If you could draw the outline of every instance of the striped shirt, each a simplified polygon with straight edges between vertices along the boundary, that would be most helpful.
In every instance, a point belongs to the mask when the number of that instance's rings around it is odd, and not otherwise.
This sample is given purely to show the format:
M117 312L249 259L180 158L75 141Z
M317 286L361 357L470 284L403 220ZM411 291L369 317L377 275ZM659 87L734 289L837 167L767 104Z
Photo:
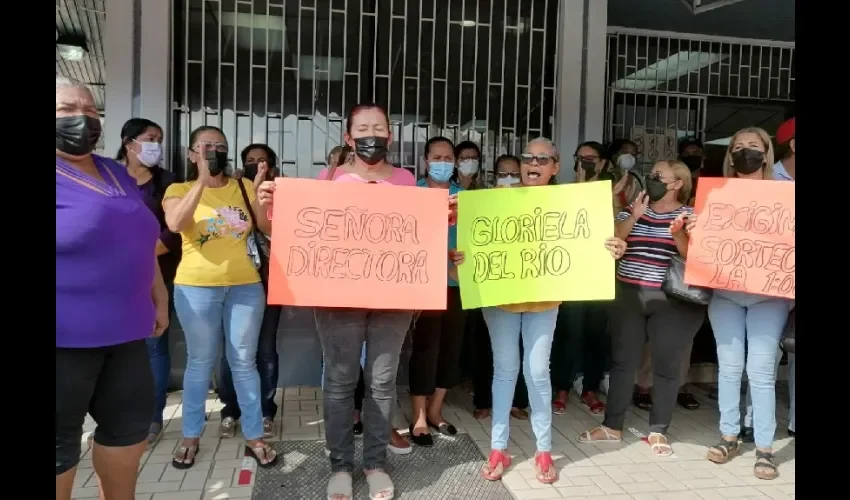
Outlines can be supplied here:
M626 251L619 263L617 274L617 279L622 282L642 287L653 288L661 288L671 258L679 253L669 229L670 223L681 213L691 214L694 209L689 206L683 206L673 211L665 213L658 213L648 206L644 214L634 225L626 240L628 246ZM631 216L632 206L617 214L616 221L623 221Z

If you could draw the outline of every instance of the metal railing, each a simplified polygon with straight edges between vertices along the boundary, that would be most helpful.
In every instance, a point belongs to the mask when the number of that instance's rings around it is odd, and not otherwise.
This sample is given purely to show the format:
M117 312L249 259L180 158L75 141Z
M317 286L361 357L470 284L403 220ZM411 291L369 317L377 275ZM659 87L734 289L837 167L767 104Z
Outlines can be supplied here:
M558 0L174 0L172 74L172 162L183 166L190 130L205 124L221 126L228 138L233 161L243 147L253 142L267 143L278 152L285 175L311 177L324 165L327 152L343 140L345 114L355 103L375 102L388 110L395 139L390 160L403 166L418 167L427 138L442 134L455 141L468 139L480 143L487 167L498 154L517 153L529 138L552 135L556 83Z

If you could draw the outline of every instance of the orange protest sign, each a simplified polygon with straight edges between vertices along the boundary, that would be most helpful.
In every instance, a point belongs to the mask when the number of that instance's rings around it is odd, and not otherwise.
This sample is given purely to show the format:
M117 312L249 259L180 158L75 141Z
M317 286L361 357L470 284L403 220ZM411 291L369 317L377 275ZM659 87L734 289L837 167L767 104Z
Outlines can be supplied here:
M695 205L698 221L691 233L684 280L687 284L718 289L736 290L750 293L795 299L795 182L784 181L750 180L727 178L700 178Z
M277 178L272 217L272 239L269 274L268 303L281 305L413 310L442 310L446 308L448 224L448 190L374 184L333 182L291 178Z

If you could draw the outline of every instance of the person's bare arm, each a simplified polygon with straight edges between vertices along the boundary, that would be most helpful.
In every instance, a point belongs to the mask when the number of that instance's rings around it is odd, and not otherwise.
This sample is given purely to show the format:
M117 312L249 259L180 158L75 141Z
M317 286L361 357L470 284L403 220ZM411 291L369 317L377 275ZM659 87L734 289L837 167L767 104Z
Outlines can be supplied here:
M184 197L180 198L174 197L167 198L162 201L167 226L172 232L177 233L183 232L191 226L194 222L194 214L200 201L204 188L204 183L199 181L194 183Z
M615 222L615 236L620 239L625 240L627 239L637 220L633 213L627 218L621 221Z
M267 209L260 205L259 201L256 198L251 201L251 207L257 219L256 223L260 231L266 235L271 236L272 230L272 224L268 217Z

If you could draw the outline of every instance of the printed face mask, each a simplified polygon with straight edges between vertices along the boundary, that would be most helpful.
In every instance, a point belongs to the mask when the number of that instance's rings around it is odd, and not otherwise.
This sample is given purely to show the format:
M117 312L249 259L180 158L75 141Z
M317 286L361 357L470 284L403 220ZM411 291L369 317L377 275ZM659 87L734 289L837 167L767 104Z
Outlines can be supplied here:
M619 156L618 163L619 167L626 171L630 170L635 166L636 160L634 156L628 153Z
M439 183L444 183L449 181L453 173L454 167L453 163L449 162L429 162L428 174L431 179Z
M458 166L460 173L466 176L470 176L474 174L478 171L479 164L479 160L464 160L459 163Z
M94 150L102 132L100 120L86 115L78 115L67 117L56 117L56 149L70 155L79 156L86 155L90 153Z
M748 175L754 173L764 166L764 153L754 149L744 148L731 153L732 161L732 166L735 171L743 175Z
M655 202L658 201L664 197L668 191L667 184L658 178L651 176L647 176L645 180L646 188L646 192L651 202Z
M139 161L144 165L150 168L159 164L161 160L163 152L162 146L160 143L152 142L136 142L141 146L141 150L138 154Z
M353 139L355 152L360 159L369 165L375 165L384 159L388 153L388 137L370 136L372 137L364 137Z

